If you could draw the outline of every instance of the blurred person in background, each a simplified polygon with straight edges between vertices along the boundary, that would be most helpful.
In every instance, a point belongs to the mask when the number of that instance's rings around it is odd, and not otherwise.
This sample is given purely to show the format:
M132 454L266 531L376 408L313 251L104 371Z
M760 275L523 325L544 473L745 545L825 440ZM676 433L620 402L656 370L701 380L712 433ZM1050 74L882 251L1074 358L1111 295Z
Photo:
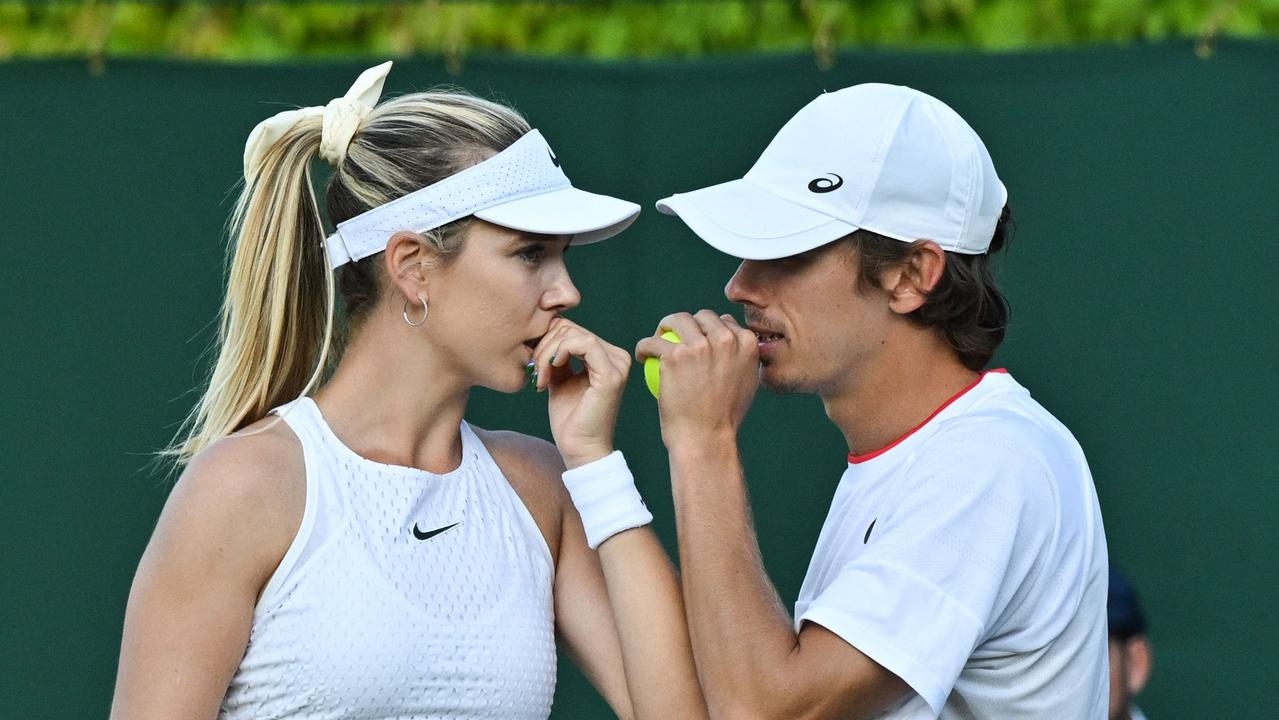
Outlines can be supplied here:
M287 111L259 124L248 140L216 365L183 438L169 452L186 468L171 492L137 572L128 602L112 717L122 720L153 718L547 718L555 691L557 640L621 718L704 717L673 566L651 530L647 510L616 501L635 485L612 436L631 357L561 315L581 301L564 263L567 246L605 239L630 225L639 206L573 188L545 139L511 108L456 92L415 93L377 103L390 62L363 73L349 92L326 106ZM532 437L472 427L463 419L470 391L477 385L512 394L531 385L549 392L550 425L558 446ZM334 233L326 238L310 178L316 155L334 166L324 195ZM580 496L583 484L604 494Z
M1146 622L1135 589L1124 574L1112 566L1110 570L1107 609L1109 633L1110 693L1110 709L1109 720L1146 720L1146 715L1132 702L1145 688L1151 673L1153 657L1146 630Z

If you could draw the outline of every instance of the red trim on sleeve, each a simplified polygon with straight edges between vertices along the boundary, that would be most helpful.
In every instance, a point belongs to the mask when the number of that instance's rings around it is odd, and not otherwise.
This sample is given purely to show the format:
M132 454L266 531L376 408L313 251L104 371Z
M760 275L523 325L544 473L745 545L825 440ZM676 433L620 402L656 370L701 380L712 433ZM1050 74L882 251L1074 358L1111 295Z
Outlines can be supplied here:
M948 399L932 412L929 416L916 426L889 444L876 450L859 455L851 452L848 455L848 462L854 464L866 462L892 449L929 423L932 419L965 394L974 388L990 373L999 373L1004 374L1008 372L1004 367L985 371L979 375L977 379Z

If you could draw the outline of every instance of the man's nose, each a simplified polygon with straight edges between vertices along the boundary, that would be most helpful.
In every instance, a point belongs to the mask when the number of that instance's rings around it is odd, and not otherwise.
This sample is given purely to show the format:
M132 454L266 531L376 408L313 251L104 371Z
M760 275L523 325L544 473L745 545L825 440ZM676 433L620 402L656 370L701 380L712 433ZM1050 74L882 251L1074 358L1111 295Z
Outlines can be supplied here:
M727 298L734 303L745 304L761 305L758 284L757 263L750 260L744 260L729 280L724 291Z

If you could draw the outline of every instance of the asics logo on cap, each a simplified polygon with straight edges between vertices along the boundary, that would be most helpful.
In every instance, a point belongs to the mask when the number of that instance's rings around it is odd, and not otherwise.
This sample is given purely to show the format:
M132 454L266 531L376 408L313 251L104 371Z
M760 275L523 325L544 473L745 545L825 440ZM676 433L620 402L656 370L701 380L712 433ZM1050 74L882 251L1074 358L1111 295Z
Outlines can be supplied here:
M820 194L834 191L842 186L844 181L840 175L833 173L827 173L827 175L832 176L836 179L833 181L827 177L820 177L813 180L807 186L811 192Z
M548 148L549 155L552 162L556 167L560 167L560 162L555 155L553 151Z

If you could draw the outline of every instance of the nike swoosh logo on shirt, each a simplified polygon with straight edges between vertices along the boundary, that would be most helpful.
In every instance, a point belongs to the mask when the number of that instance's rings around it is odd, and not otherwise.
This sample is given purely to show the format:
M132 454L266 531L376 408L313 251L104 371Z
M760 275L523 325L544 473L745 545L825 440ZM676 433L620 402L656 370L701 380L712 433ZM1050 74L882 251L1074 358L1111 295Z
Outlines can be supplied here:
M421 531L415 523L411 532L416 539L424 541L436 536L461 524L460 520L459 522L430 531Z

